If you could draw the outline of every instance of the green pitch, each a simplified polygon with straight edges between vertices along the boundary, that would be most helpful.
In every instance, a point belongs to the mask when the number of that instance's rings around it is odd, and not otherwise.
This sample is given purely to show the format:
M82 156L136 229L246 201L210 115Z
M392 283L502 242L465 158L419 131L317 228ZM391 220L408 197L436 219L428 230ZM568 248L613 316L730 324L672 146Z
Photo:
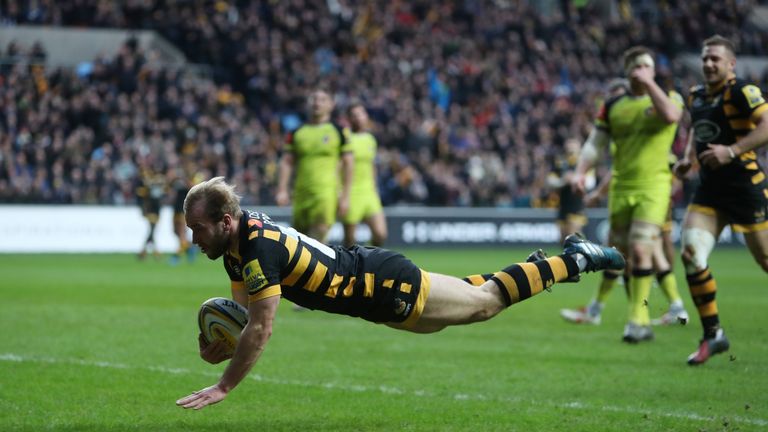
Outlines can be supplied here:
M625 430L674 431L768 430L768 280L744 250L717 250L713 256L713 273L718 278L721 318L732 343L731 351L696 369L685 365L685 357L695 349L701 331L678 265L678 279L693 321L688 327L656 328L656 342L632 347L619 342L627 306L622 289L617 287L608 303L601 326L579 327L565 323L558 315L559 308L583 305L593 294L599 276L591 274L578 284L557 284L553 290L515 306L489 322L449 329L434 335L409 334L359 320L317 312L293 312L287 303L280 307L272 339L262 359L250 375L224 402L195 413L175 407L175 400L216 381L223 367L205 364L197 355L196 311L200 303L211 296L228 296L228 282L220 262L210 262L200 255L195 263L171 267L164 261L139 262L129 255L0 255L1 343L0 348L0 431L293 431L604 431ZM425 269L457 275L495 271L513 261L523 261L528 251L412 250L405 253ZM649 303L654 317L665 311L665 301L656 289Z

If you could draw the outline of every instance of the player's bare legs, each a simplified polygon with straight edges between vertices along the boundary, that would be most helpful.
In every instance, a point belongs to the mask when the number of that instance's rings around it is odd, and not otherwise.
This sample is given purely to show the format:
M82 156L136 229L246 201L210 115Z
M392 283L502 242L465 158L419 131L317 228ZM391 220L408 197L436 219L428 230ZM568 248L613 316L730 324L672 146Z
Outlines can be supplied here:
M584 225L581 219L573 218L566 218L565 220L560 222L560 241L562 245L562 243L568 235L578 232L581 232Z
M762 268L764 272L768 273L768 228L766 230L744 233L745 241L749 250L757 263Z
M631 223L629 230L629 259L631 267L629 282L629 290L630 296L628 316L628 322L624 329L623 342L635 343L653 339L653 333L650 329L650 318L647 306L654 272L654 250L661 245L661 227L651 223L636 220Z
M447 326L473 323L488 320L506 308L501 292L495 282L489 280L479 287L475 287L460 279L455 277L434 273L429 273L431 285L429 296L421 316L416 326L408 329L417 333L430 333L439 331ZM389 324L393 328L403 328L397 324Z
M688 324L689 317L682 300L677 287L677 283L673 272L674 248L671 238L671 232L667 230L663 230L661 236L661 241L655 244L653 255L653 265L659 287L667 298L669 304L669 308L661 317L651 320L652 325Z
M317 223L308 227L306 234L310 237L317 239L322 242L325 242L327 238L328 232L330 228L328 224L322 223ZM298 231L302 232L301 230Z
M373 246L382 246L385 242L388 235L385 215L383 211L369 217L365 219L365 223L370 227L372 237L371 242Z
M530 262L511 265L494 274L482 284L476 286L455 277L430 273L430 290L422 313L417 323L406 329L420 333L429 333L438 331L447 326L473 323L490 319L509 306L532 297L551 287L553 284L573 278L583 271L595 271L608 269L621 270L625 265L624 259L617 250L597 245L588 241L579 235L573 235L566 238L562 255ZM405 328L397 324L388 324L396 328Z
M726 222L723 216L717 212L707 213L689 209L684 222L682 237L682 259L685 266L687 281L693 302L696 306L703 329L703 335L697 350L688 357L688 363L693 366L706 362L710 356L727 351L729 347L729 343L720 325L716 298L717 286L716 281L708 266L708 258L715 245L716 240L724 227Z
M387 236L387 229L385 216L383 212L381 212L368 217L364 221L371 231L371 246L381 247L385 243ZM356 232L357 224L346 223L343 225L344 231L344 246L349 247L357 243L356 236Z

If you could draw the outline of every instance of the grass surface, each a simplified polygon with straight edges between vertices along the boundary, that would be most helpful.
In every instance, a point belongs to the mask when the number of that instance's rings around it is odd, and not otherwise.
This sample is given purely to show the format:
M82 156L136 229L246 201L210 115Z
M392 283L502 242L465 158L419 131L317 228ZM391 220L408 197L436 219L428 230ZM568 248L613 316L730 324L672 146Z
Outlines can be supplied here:
M408 334L360 320L317 312L294 313L287 303L280 306L272 341L251 375L223 402L196 413L175 407L174 400L215 382L224 366L210 366L197 357L196 316L199 303L212 296L228 296L228 281L221 264L203 259L173 267L162 261L139 262L129 255L0 255L0 296L2 300L0 360L0 431L224 431L228 430L375 431L517 431L540 430L595 431L612 430L747 431L768 430L768 315L768 280L745 250L715 250L711 265L720 287L718 294L721 318L732 343L731 351L698 368L688 367L683 360L696 346L701 331L680 270L677 277L693 322L687 327L658 328L655 342L632 347L619 342L627 305L620 288L610 297L601 326L581 327L567 324L558 317L558 308L583 305L594 293L599 277L591 274L579 284L564 284L514 307L489 322L453 328L431 335ZM527 251L473 250L410 250L405 253L426 270L458 275L494 271L525 258ZM663 296L655 289L650 305L654 317L666 310Z

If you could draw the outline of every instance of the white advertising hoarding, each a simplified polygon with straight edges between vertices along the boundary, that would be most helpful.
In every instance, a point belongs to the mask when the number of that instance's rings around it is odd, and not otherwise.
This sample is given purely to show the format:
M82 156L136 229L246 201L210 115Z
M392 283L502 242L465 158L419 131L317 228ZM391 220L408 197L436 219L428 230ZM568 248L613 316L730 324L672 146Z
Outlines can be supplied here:
M10 205L0 207L0 252L26 252L30 253L49 252L125 252L139 253L149 233L149 225L138 207L67 205L56 206ZM173 210L169 207L165 207L161 210L160 219L156 227L154 238L160 252L175 252L178 247L178 241L173 232Z

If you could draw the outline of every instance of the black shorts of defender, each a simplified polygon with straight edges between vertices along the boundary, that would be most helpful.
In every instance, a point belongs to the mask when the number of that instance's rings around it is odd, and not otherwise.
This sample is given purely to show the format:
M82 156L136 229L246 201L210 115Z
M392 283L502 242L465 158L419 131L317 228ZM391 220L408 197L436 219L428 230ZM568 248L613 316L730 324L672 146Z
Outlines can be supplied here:
M765 181L755 184L742 184L737 187L731 186L726 189L722 188L708 187L704 183L699 187L692 200L691 208L707 214L706 208L711 208L725 215L727 223L731 224L735 231L746 232L752 231L755 225L764 224L768 219L768 199Z
M330 287L311 293L301 289L283 289L283 297L301 306L354 317L359 317L375 323L401 323L406 325L414 323L420 317L429 289L429 280L425 272L401 254L384 249L354 246L347 250L352 260L344 259L337 273L346 275L336 290Z

